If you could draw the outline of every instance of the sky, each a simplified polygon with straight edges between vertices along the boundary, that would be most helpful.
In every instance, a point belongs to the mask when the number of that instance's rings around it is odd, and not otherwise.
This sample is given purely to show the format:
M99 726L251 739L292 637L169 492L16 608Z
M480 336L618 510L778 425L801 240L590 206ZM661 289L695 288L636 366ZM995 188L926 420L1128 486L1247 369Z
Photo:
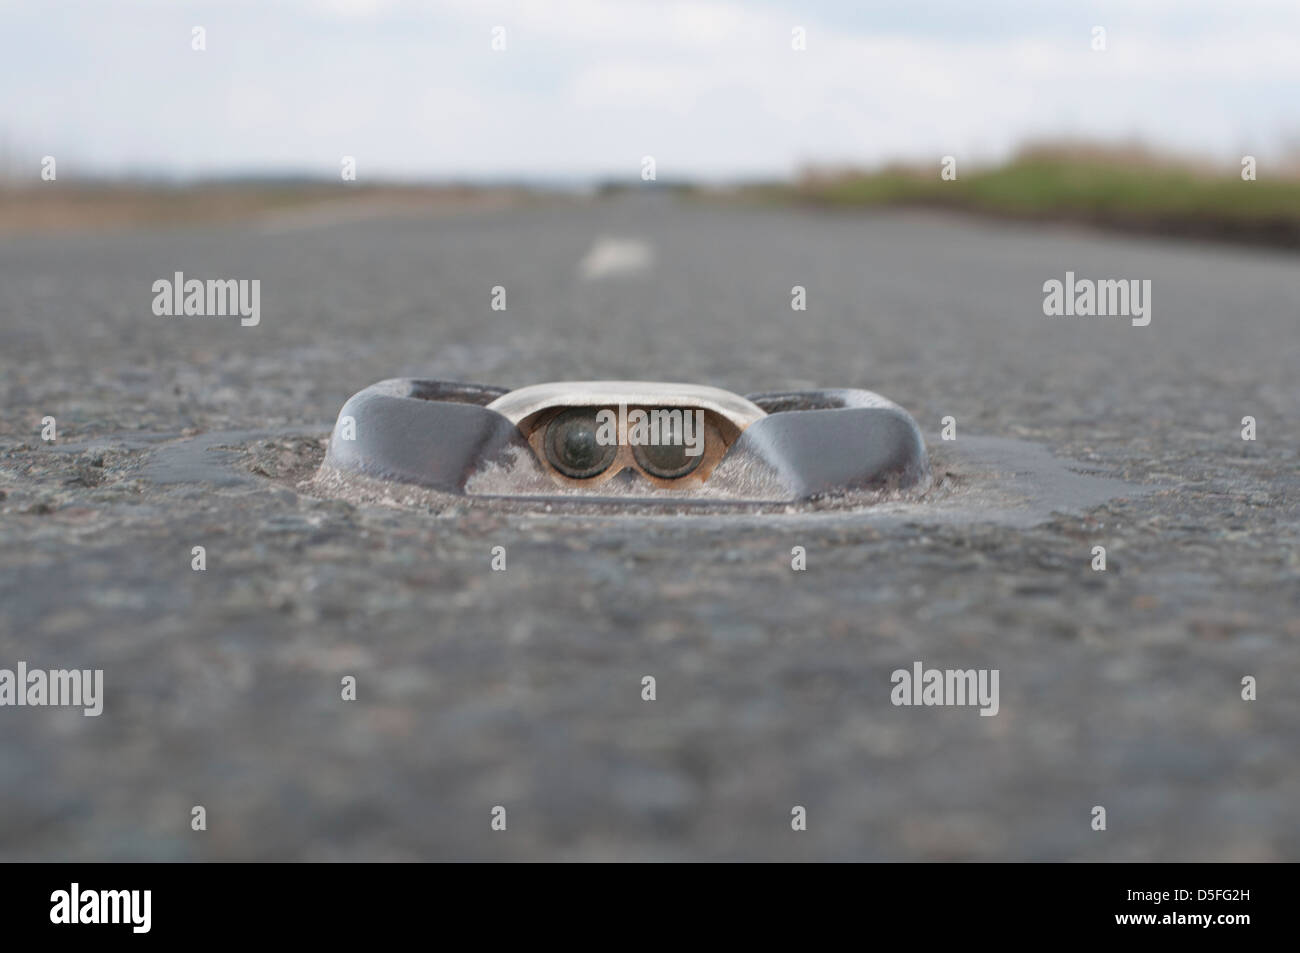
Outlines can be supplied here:
M343 155L355 157L358 179L639 179L644 156L654 156L659 180L787 177L809 164L871 166L890 160L995 162L1029 139L1070 138L1144 142L1155 148L1229 162L1249 153L1265 159L1300 152L1300 0L927 0L804 3L720 0L548 0L541 2L374 0L0 0L0 162L19 174L38 174L40 156L56 156L60 176L298 174L338 177ZM1105 52L1093 50L1095 26L1105 29ZM206 50L193 50L194 27L203 27ZM795 28L803 29L807 49L792 49Z

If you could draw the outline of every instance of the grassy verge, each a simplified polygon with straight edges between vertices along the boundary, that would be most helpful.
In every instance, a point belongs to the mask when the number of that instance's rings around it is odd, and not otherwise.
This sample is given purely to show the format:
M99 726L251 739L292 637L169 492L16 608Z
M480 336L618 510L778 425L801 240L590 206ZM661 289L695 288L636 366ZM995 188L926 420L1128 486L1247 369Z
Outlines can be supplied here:
M203 184L186 187L121 184L45 184L0 188L0 236L17 233L178 226L246 221L290 222L312 216L330 220L387 215L420 215L503 204L520 200L524 193L504 188L397 186L346 186L313 182L285 184L252 182Z
M1217 172L1132 155L1114 156L1094 152L1072 155L1057 151L1030 151L1000 167L960 173L955 181L941 181L938 168L924 171L895 167L873 172L810 176L791 186L767 186L755 190L761 198L774 201L797 201L828 207L854 207L892 205L950 208L1006 217L1079 222L1122 229L1201 238L1218 238L1300 248L1300 178L1241 180L1239 169Z

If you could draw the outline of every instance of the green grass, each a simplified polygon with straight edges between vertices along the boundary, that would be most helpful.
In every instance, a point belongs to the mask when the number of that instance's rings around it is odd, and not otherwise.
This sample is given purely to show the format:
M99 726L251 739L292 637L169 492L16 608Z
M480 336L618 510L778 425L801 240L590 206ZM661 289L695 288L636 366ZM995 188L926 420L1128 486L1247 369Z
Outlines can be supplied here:
M1174 231L1185 225L1201 235L1220 230L1234 237L1258 237L1288 244L1300 241L1300 179L1242 181L1238 170L1227 169L1221 175L1141 158L1073 157L1057 154L1026 154L998 168L960 172L956 181L942 181L937 167L924 172L894 167L874 172L854 173L821 179L810 178L792 186L770 186L760 190L761 197L778 201L796 200L834 207L909 205L957 208L1018 217L1073 220Z

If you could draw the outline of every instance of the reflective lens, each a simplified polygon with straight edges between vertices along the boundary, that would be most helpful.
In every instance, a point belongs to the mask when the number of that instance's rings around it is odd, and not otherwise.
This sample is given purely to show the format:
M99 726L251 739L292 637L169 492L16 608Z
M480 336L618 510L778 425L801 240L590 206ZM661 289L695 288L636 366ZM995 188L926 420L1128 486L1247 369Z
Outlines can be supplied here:
M607 469L617 454L617 444L602 445L597 440L597 408L572 408L556 416L547 427L544 443L547 458L552 465L566 476L579 479L593 477Z
M703 429L696 433L693 425L693 447L688 447L683 435L682 422L684 414L692 414L693 410L687 409L662 416L658 443L634 446L633 452L638 465L653 476L665 479L674 479L688 475L698 466L703 458ZM688 454L689 448L702 451L693 455Z

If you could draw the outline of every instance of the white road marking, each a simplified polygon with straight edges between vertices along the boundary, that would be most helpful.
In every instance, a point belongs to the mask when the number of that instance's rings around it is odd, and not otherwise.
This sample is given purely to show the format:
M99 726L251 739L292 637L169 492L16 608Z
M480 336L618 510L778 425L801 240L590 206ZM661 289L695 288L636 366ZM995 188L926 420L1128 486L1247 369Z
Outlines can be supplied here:
M578 264L578 273L583 280L591 281L642 274L652 270L655 258L654 249L649 243L636 239L621 239L602 237L597 240Z

